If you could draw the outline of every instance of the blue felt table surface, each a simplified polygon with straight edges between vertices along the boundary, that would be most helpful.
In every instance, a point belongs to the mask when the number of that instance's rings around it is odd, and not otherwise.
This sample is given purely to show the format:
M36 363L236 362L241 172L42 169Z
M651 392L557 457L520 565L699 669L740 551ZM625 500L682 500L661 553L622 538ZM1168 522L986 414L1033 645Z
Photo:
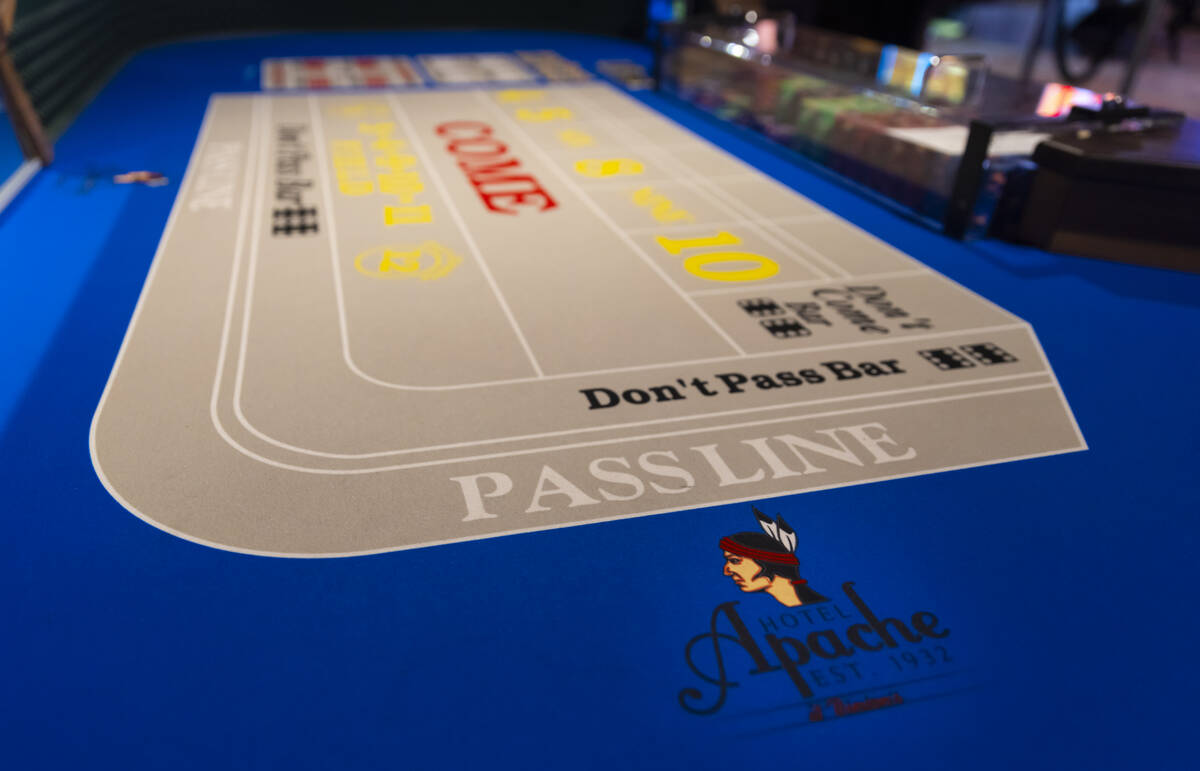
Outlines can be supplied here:
M1200 276L1035 252L992 242L955 243L778 158L747 136L654 93L637 98L1033 324L1091 448L1085 452L807 494L765 505L800 523L808 573L853 581L872 604L900 612L933 609L951 632L945 644L970 673L971 689L816 726L771 705L764 677L732 691L752 695L707 718L680 709L679 690L697 684L682 655L687 640L707 630L713 607L733 597L714 540L745 525L745 506L726 506L396 553L338 560L288 560L231 554L177 539L129 515L99 484L88 456L88 427L176 193L210 93L258 90L257 62L267 56L413 53L551 48L590 67L599 58L649 59L646 49L618 40L529 33L408 32L270 36L178 43L146 50L130 61L61 139L57 158L0 217L0 462L0 600L3 606L0 766L7 768L301 769L409 767L716 768L747 762L785 768L1192 768L1199 669L1196 645L1198 515ZM111 185L113 172L161 170L172 182L164 188Z

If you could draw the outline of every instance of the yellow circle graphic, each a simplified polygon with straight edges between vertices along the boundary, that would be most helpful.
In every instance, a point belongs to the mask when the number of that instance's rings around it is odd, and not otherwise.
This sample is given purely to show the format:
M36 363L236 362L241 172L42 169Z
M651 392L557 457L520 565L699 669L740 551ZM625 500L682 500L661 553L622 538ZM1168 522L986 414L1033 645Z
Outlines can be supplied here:
M424 241L417 245L376 247L363 252L354 258L354 267L360 273L371 278L434 280L448 275L462 262L462 258L447 247L435 241Z

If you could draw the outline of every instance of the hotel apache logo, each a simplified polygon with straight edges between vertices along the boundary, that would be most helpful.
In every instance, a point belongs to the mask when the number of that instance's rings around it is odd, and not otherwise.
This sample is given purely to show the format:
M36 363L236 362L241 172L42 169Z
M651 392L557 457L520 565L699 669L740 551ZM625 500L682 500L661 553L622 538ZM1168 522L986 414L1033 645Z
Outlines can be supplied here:
M725 705L730 690L742 685L742 673L750 677L783 672L803 699L812 701L808 719L814 721L899 705L904 700L895 687L925 667L942 667L953 659L941 641L951 633L931 611L915 611L906 622L897 618L879 617L856 590L854 581L843 582L840 588L852 611L837 598L831 599L812 587L800 573L797 532L779 515L773 519L752 507L762 532L741 532L723 537L718 543L725 560L723 572L742 593L769 596L769 608L763 598L755 598L758 613L768 613L756 620L764 633L758 639L738 611L739 600L723 602L712 611L708 631L692 637L684 648L686 664L703 685L683 688L678 695L679 704L688 712L701 715L714 714ZM779 634L793 627L797 636Z

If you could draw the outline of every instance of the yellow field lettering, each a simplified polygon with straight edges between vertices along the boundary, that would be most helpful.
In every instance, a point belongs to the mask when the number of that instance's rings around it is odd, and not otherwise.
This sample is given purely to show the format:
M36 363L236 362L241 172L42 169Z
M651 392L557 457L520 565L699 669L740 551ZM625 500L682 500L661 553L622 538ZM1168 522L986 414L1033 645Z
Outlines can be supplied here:
M374 188L366 156L361 142L356 140L336 140L331 143L331 151L339 192L348 196L360 196L374 193Z
M658 236L656 240L662 248L672 255L679 255L684 249L696 249L714 246L726 246L740 244L742 240L729 232L721 231L714 236L683 238L671 238L664 236Z
M369 102L340 106L333 112L339 117L350 119L378 118L387 116L391 114L390 109L384 104L377 102Z
M434 221L431 205L415 203L416 197L426 190L421 174L417 169L418 161L416 156L406 152L410 146L405 140L395 137L396 124L388 121L376 122L361 122L356 126L359 133L371 138L369 146L373 153L371 166L378 170L372 182L370 169L365 169L368 185L377 186L378 192L393 197L398 205L385 205L383 213L385 225L399 225L424 224ZM367 164L364 156L362 163Z
M386 194L395 195L403 201L410 203L415 195L424 191L423 181L417 172L402 172L398 173L377 174L377 179L379 191Z
M532 90L510 89L501 91L497 95L498 100L503 103L521 103L542 100L547 93L543 90Z
M408 144L405 140L397 139L378 139L371 142L370 148L375 151L387 154L398 154L408 149Z
M576 172L584 177L597 178L613 176L635 175L643 173L644 165L639 161L629 158L593 159L582 159L576 162L574 167Z
M738 245L742 240L732 233L721 231L714 235L685 238L656 237L657 243L670 254L677 256L686 251L698 252L687 256L683 263L683 269L692 275L705 280L728 282L742 282L757 281L772 277L778 273L779 265L772 259L762 255L748 252L723 250L718 247Z
M648 209L652 217L657 221L665 224L683 222L694 222L695 218L690 212L676 207L672 201L664 195L655 191L652 187L648 186L634 191L631 195L631 199L636 205Z
M590 134L584 131L576 129L566 129L561 131L557 135L559 140L566 146L575 148L589 146L594 144L594 137Z
M571 119L573 115L569 108L561 107L552 107L530 108L523 107L516 110L515 114L518 119L525 122L547 122L557 120L564 120Z
M388 169L394 173L402 173L417 165L417 159L415 156L406 154L389 154L376 156L375 161L376 165L382 168Z
M384 220L386 225L420 224L431 223L433 219L431 207L426 204L407 206L384 206Z
M746 252L711 252L688 257L684 262L684 270L699 278L710 280L731 282L756 281L774 276L779 270L778 264L765 256ZM739 269L727 269L713 270L710 265L747 264L753 266Z
M395 123L387 121L372 123L360 122L357 127L358 132L364 134L378 137L380 140L390 139L395 129Z

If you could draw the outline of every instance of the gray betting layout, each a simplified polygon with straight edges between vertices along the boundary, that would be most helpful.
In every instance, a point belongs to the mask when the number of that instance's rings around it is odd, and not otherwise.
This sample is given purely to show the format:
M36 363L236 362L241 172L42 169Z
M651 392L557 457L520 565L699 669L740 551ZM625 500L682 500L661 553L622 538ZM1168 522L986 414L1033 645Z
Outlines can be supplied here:
M92 427L92 458L102 482L128 510L168 532L222 549L288 556L330 556L385 551L697 507L1083 449L1083 440L1030 326L602 83L525 89L215 97Z

